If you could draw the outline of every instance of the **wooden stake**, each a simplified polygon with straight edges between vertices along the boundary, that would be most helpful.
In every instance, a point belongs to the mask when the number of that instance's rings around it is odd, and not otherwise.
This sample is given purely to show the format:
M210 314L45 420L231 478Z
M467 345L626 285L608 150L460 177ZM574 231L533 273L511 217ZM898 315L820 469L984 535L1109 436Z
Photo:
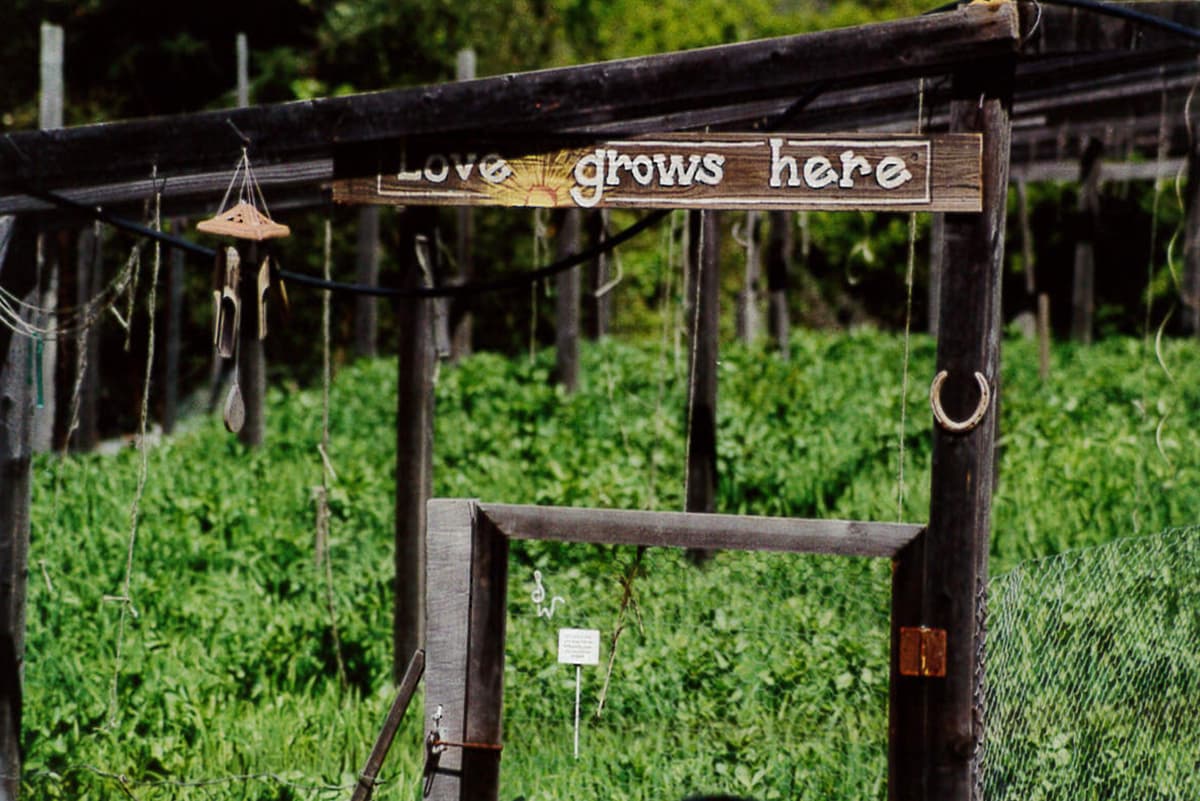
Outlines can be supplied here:
M974 762L982 742L982 635L997 416L994 404L977 427L965 434L934 429L930 523L925 535L904 549L894 563L889 738L889 800L971 801L978 776ZM980 401L974 372L979 370L998 392L1001 315L1000 299L1007 190L1013 60L1008 57L966 68L955 74L950 115L952 131L983 131L983 212L979 214L947 214L936 370L950 373L941 399L953 420L965 419ZM923 626L946 631L947 671L945 678L910 677L899 674L900 628Z
M1187 177L1186 220L1184 228L1184 271L1182 292L1184 308L1184 331L1194 336L1200 336L1200 141L1193 144L1187 156Z
M717 475L715 426L718 384L717 369L719 350L720 275L718 258L720 242L719 216L715 211L689 212L689 260L691 264L693 302L692 315L686 322L691 336L692 365L689 382L689 404L686 512L714 512Z
M507 577L508 540L480 515L475 501L438 499L429 502L428 669L425 698L425 725L434 740L450 743L427 751L425 798L429 801L473 801L497 798L499 781Z
M761 326L758 302L761 277L761 259L757 231L760 216L758 212L748 211L745 215L745 227L743 244L745 252L745 268L743 288L738 297L737 333L740 340L747 344L751 344L758 339Z
M1043 382L1048 379L1050 368L1050 302L1049 295L1043 292L1038 295L1037 300L1038 317L1037 321L1039 350L1039 377Z
M43 129L57 129L63 126L64 107L63 76L64 50L64 32L62 26L42 22L40 41L39 127ZM41 407L36 411L34 421L33 446L35 452L48 452L53 448L57 403L57 384L58 340L52 337L45 340L41 357L44 380ZM43 237L43 264L40 282L42 294L37 303L48 312L39 324L54 326L57 320L58 294L62 256L62 251L56 238L48 234Z
M395 521L394 671L396 680L400 679L403 655L413 653L425 645L425 546L426 504L431 494L434 407L433 402L433 376L436 362L432 325L432 301L415 298L397 299L395 310L399 346L396 436L397 442ZM432 242L436 217L430 208L409 208L401 216L400 256L403 266L403 282L410 287L426 285L417 256L418 236L425 236L425 248Z
M184 252L177 247L170 250L167 286L168 292L166 334L164 392L165 398L162 425L164 434L173 433L178 414L179 382L179 368L181 347L184 299ZM188 229L187 220L177 219L171 224L172 231L177 233ZM99 375L89 362L87 369L90 377ZM93 332L89 332L88 339L93 339Z
M1090 344L1093 338L1095 294L1095 241L1099 226L1099 215L1102 142L1097 139L1089 139L1081 160L1078 205L1078 231L1075 249L1072 303L1072 339L1085 344Z
M33 392L27 380L29 339L0 326L0 778L0 796L17 799L21 773L22 667L24 656L27 564L30 531ZM30 221L0 216L0 287L29 304L36 301L36 233Z
M369 801L373 793L375 782L421 677L424 671L425 661L425 652L418 649L409 662L399 686L397 694L361 774L350 801Z
M356 249L356 280L359 284L374 286L378 285L379 265L379 232L380 220L378 207L366 206L359 209ZM361 293L355 299L355 355L362 357L375 357L377 350L378 328L378 298Z
M580 268L576 266L559 273L555 278L556 306L556 361L555 380L570 393L576 392L579 377L578 350L580 311ZM581 221L581 210L571 209L562 213L556 240L556 258L562 258L576 252L579 248Z
M788 280L794 253L793 212L771 210L768 214L769 230L766 257L769 315L769 326L781 358L786 361L790 355L790 323L787 292Z
M469 206L456 208L456 221L455 257L457 269L456 280L462 283L469 283L475 275L473 253L474 212ZM449 317L451 328L450 359L455 362L471 354L473 350L473 315L464 299L452 302ZM475 51L469 47L458 52L456 59L456 79L460 81L476 79L477 61Z

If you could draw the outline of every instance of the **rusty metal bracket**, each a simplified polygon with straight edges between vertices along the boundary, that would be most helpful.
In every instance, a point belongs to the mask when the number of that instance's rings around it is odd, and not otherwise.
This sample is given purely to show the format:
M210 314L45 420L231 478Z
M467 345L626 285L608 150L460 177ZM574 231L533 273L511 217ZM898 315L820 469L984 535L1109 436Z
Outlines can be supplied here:
M899 664L899 672L902 676L931 677L943 678L946 674L946 629L923 627L900 627Z

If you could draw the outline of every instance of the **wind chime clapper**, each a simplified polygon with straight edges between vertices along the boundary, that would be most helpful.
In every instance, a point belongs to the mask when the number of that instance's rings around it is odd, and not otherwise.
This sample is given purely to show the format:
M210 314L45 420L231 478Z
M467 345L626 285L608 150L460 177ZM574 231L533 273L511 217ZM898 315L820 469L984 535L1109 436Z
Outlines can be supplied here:
M243 261L253 264L256 248L251 248L249 260L245 260L234 243L217 248L213 279L213 340L216 351L224 359L235 359L234 379L225 404L223 417L228 431L239 432L246 418L237 376L239 332L242 320L241 308L243 299L251 288L246 282L250 272L242 269ZM197 231L254 243L289 236L290 228L271 220L267 206L250 164L247 152L243 147L242 157L235 168L231 181L216 215L197 224ZM268 330L267 302L271 284L271 254L266 252L257 269L254 293L258 340L265 339ZM279 281L281 299L286 306L286 293Z

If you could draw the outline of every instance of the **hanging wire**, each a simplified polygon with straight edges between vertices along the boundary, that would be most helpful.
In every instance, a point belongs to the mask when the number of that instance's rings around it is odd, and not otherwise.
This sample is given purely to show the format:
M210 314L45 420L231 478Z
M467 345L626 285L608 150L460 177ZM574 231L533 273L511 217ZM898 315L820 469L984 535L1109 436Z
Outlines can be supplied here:
M113 674L110 695L109 726L115 727L118 720L119 701L118 696L120 675L122 664L124 639L128 617L138 618L133 599L131 584L139 521L140 506L148 476L148 456L147 427L149 400L155 345L156 296L161 258L161 244L155 241L151 280L147 301L148 324L146 365L142 389L137 442L139 454L139 466L135 493L130 506L130 529L128 539L125 567L120 596L104 596L104 601L120 603L120 612ZM156 229L161 229L161 192L156 190L153 201L153 223ZM158 170L155 166L152 174L156 179Z
M911 333L917 216L915 212L909 214L908 225L908 241L905 280L906 301L903 346L903 363L901 393L901 408L898 443L897 518L897 522L904 522L905 478L905 445L907 410L907 397L910 373ZM921 78L918 84L918 100L916 129L915 134L920 135L924 130L925 81Z

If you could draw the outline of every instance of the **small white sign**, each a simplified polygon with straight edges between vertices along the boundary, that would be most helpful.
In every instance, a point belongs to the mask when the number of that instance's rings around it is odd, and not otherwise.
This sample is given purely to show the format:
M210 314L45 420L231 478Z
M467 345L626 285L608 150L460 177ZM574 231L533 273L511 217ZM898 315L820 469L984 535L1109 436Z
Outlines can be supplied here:
M558 662L562 664L585 665L599 665L600 630L563 628L559 630L558 653Z

